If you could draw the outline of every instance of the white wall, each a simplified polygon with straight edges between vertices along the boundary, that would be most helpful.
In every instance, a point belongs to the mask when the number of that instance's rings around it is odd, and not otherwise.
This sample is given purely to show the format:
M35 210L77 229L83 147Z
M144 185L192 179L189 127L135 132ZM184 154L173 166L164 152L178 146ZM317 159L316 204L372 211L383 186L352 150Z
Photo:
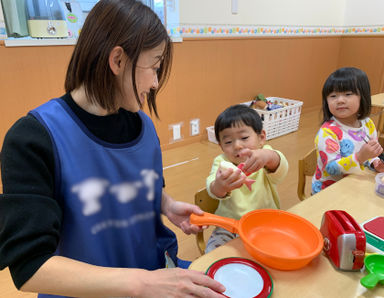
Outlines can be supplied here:
M231 14L231 0L179 0L180 12L180 24L187 24L230 25L270 25L313 26L365 26L384 25L384 0L238 0L238 14Z
M345 18L344 25L347 26L374 25L384 25L384 0L347 0L346 4L345 13Z
M238 14L231 14L231 0L179 0L180 12L180 24L207 24L244 25L281 25L304 26L344 26L345 5L352 0L238 0ZM384 2L383 0L354 0L351 2L360 2L364 3L368 1L377 2ZM384 10L375 12L378 14Z

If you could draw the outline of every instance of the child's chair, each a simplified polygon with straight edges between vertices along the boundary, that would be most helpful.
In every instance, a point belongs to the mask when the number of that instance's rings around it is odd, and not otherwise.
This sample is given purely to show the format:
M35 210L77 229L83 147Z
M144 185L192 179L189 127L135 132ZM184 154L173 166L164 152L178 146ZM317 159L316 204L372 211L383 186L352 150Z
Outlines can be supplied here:
M199 190L195 195L195 204L200 207L203 211L211 213L214 213L218 207L219 201L214 199L210 197L206 189L206 188ZM199 250L202 255L205 254L205 249L206 245L204 239L204 231L197 233L196 236L196 242Z
M301 201L305 199L310 196L306 196L305 191L306 181L308 176L313 176L315 172L317 163L316 149L312 149L311 151L307 153L304 157L298 161L299 172L298 173L298 187L297 192L298 196Z

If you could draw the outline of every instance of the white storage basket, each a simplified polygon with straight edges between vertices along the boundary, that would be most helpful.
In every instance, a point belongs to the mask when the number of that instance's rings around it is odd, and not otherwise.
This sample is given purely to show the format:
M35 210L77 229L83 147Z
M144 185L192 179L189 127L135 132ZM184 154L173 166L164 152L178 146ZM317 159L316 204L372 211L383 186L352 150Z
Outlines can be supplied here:
M266 138L267 140L275 138L298 130L301 111L303 103L302 101L295 100L276 97L269 97L266 99L273 104L282 105L285 107L272 110L266 110L256 109L263 121L263 128L266 132ZM250 102L244 103L249 105L252 103Z
M263 121L263 128L266 132L266 138L267 140L275 138L298 130L301 111L303 103L302 101L295 100L276 97L268 97L267 100L276 105L282 105L285 107L272 110L267 110L255 109L259 114ZM212 125L211 127L207 127L208 140L214 143L218 143L215 137L214 128ZM242 103L242 104L249 105L251 104L251 101Z

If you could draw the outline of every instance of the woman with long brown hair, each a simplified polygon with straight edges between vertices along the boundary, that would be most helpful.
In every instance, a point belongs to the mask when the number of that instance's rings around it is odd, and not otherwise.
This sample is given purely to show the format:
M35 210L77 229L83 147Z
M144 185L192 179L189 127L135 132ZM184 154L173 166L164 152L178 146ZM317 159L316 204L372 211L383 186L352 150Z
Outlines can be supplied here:
M15 286L23 291L43 293L39 297L73 296L90 297L220 297L224 287L202 273L178 268L168 269L177 264L177 243L175 235L161 222L161 213L186 233L195 233L201 229L189 223L189 215L203 213L197 206L173 200L164 190L160 144L152 121L141 109L146 100L151 112L157 116L156 95L168 77L172 58L172 44L164 26L152 10L137 0L100 0L87 17L69 64L65 83L66 95L51 100L33 110L14 124L7 134L2 149L2 169L3 193L0 198L0 268L9 267Z

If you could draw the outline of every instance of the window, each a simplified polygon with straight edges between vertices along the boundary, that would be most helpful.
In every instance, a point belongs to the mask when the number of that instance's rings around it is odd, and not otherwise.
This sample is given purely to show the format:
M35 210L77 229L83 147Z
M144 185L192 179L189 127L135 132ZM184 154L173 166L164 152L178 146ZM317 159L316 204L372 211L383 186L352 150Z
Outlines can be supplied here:
M82 11L88 13L98 1L99 0L78 0L76 1L80 4Z
M85 19L89 12L99 0L27 0L23 1L7 0L1 0L4 18L3 24L0 16L0 25L3 29L0 28L0 38L5 38L5 42L6 46L36 45L75 44ZM150 7L159 17L172 37L180 37L178 30L178 0L139 0ZM4 33L4 23L5 23L6 35Z
M164 4L164 0L139 0L143 3L150 7L154 11L155 11L164 24L165 24L165 17L164 8L165 10ZM77 0L79 3L84 13L87 14L93 7L98 1L99 0Z

